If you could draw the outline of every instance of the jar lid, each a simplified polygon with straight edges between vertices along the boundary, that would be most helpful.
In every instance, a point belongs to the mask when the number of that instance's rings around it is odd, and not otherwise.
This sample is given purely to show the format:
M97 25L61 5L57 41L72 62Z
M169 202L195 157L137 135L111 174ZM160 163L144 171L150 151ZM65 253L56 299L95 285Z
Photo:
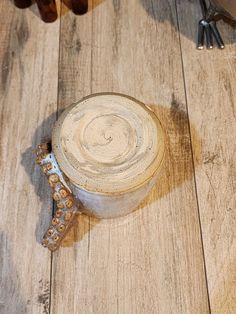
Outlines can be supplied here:
M160 167L164 156L164 133L159 120L155 114L147 106L133 98L121 94L107 93L91 95L72 105L64 111L57 121L53 131L52 142L53 151L61 169L73 184L84 190L100 194L120 194L131 190L135 190L147 182L153 177Z

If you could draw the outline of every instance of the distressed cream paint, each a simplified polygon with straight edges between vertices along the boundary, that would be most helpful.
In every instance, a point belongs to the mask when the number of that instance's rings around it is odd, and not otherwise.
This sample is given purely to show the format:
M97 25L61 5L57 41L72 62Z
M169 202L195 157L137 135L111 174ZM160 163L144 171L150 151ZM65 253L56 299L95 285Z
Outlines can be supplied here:
M124 95L111 93L103 93L89 96L72 105L63 112L56 124L53 132L52 141L53 151L62 170L68 178L70 186L74 194L82 203L87 214L102 218L110 218L126 214L135 209L148 193L157 180L164 157L164 134L160 122L156 116L147 106L132 98Z

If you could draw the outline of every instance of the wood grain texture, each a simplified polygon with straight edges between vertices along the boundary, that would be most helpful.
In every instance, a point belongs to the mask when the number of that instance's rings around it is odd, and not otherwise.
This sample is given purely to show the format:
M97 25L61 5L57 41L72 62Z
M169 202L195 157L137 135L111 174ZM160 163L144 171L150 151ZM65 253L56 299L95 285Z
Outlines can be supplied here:
M174 1L140 1L132 0L127 2L115 1L94 1L93 6L87 15L77 18L69 13L61 18L61 34L59 76L60 83L59 94L60 108L64 108L72 102L78 100L88 93L112 91L128 94L151 106L161 118L167 133L168 152L164 174L162 178L137 212L116 220L96 220L84 216L80 217L62 249L53 255L52 313L202 313L209 313L197 204L194 185L188 120L186 108L180 49L176 18L176 10ZM195 136L196 143L200 146L197 134Z
M230 314L236 312L236 270L235 266L236 258L236 243L235 239L236 231L236 222L235 218L236 202L235 196L236 190L236 172L235 163L236 147L235 143L236 133L236 117L235 113L236 95L236 71L236 36L235 29L221 21L218 25L226 44L225 50L221 51L217 49L210 51L205 50L200 53L194 49L194 44L191 40L195 35L197 22L201 15L197 5L193 2L185 1L178 1L178 11L181 34L181 42L183 54L183 62L186 81L186 87L190 120L198 127L202 143L202 155L201 166L196 171L196 180L198 195L205 255L211 310L213 314ZM188 23L187 14L192 22L187 30L184 23ZM199 163L199 158L194 155L195 163Z
M51 215L52 203L48 187L40 171L35 164L34 147L45 137L50 137L52 123L56 120L54 114L57 107L57 78L58 60L59 26L58 22L52 25L45 25L33 11L34 7L23 11L18 9L9 1L1 1L0 7L1 23L0 63L1 67L0 87L1 99L0 107L1 111L0 122L1 132L0 161L1 176L0 183L0 197L1 201L0 218L0 310L1 314L49 313L50 289L50 277L51 255L47 250L43 250L40 241Z
M235 30L226 24L220 23L219 27L225 40L226 50L200 51L195 50L196 25L201 15L197 1L131 0L127 2L116 0L90 0L88 14L77 17L62 3L61 20L51 24L44 24L39 17L35 6L23 11L15 8L10 1L5 0L0 3L1 28L0 59L1 70L0 85L0 164L1 174L0 195L1 199L0 220L0 314L49 313L94 313L98 314L117 313L206 314L234 314L236 310L235 285L236 278L235 263L235 179L236 175L234 158L236 150L235 107L236 64ZM39 168L35 165L33 149L45 138L50 138L52 126L59 113L70 104L91 93L107 91L125 93L142 101L151 107L161 119L167 134L167 157L162 177L137 211L125 217L111 220L94 219L83 215L78 218L59 251L53 254L53 260L49 252L41 247L40 242L51 218L52 204L49 188ZM191 144L193 149L194 167L192 157ZM206 266L206 279L204 265L204 255ZM57 113L57 95L59 108Z

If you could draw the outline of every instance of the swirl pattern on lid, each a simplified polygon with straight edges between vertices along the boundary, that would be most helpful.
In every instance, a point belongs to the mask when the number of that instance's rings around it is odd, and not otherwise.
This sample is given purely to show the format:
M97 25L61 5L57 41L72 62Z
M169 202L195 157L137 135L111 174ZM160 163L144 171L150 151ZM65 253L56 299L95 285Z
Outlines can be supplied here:
M53 133L53 141L52 139L53 150L62 170L74 184L88 191L107 194L112 193L121 193L131 189L136 189L152 177L159 167L163 158L164 152L164 134L160 123L155 114L143 104L132 98L118 94L97 94L88 97L70 107L60 116Z

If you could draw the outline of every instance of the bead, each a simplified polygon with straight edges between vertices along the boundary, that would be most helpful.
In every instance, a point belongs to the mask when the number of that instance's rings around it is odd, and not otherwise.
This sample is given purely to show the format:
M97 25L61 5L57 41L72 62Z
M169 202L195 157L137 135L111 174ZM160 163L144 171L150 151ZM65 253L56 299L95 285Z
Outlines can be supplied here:
M62 198L66 198L64 197L68 196L68 194L67 190L63 189L62 188L59 192Z
M41 157L41 156L43 153L44 152L40 149L39 148L36 152L37 157Z
M59 219L57 218L53 218L52 220L52 224L55 225L59 223Z
M47 235L50 236L53 234L53 229L50 228L47 232Z
M49 246L48 244L48 249L51 251L55 251L57 249L57 245L55 244L50 244Z
M66 225L62 224L56 229L60 232L64 232L65 228L65 226Z
M72 216L72 212L66 212L64 216L64 220L66 221L70 220Z
M45 143L41 143L43 144L38 145L38 149L47 150L49 149L49 144Z
M42 160L41 156L38 156L36 159L36 163L39 164L40 164Z
M62 210L58 209L55 214L55 216L59 218L59 216L60 218L63 212Z
M47 156L48 155L44 152L40 152L38 150L36 154L38 158L45 159Z
M58 192L54 192L53 194L53 198L55 201L59 201L60 199L60 194Z
M53 238L53 239L56 243L59 239L59 236L57 235L56 234Z
M51 174L49 177L49 181L51 181L53 183L57 183L59 180L59 178L57 174Z
M48 181L51 188L54 188L55 184L50 181Z
M52 168L52 164L50 163L49 162L46 166L46 167L49 172Z
M54 186L58 183L59 179L59 176L56 174L51 174L48 179L49 183L49 185L52 187L56 187Z
M60 209L64 208L64 204L60 202L61 203L57 203L57 207Z
M47 246L49 242L47 239L43 239L42 241L42 245L45 247L47 247Z
M70 198L66 200L65 204L67 208L71 208L73 205L73 200Z
M46 174L48 170L46 165L43 165L42 168L43 172Z

